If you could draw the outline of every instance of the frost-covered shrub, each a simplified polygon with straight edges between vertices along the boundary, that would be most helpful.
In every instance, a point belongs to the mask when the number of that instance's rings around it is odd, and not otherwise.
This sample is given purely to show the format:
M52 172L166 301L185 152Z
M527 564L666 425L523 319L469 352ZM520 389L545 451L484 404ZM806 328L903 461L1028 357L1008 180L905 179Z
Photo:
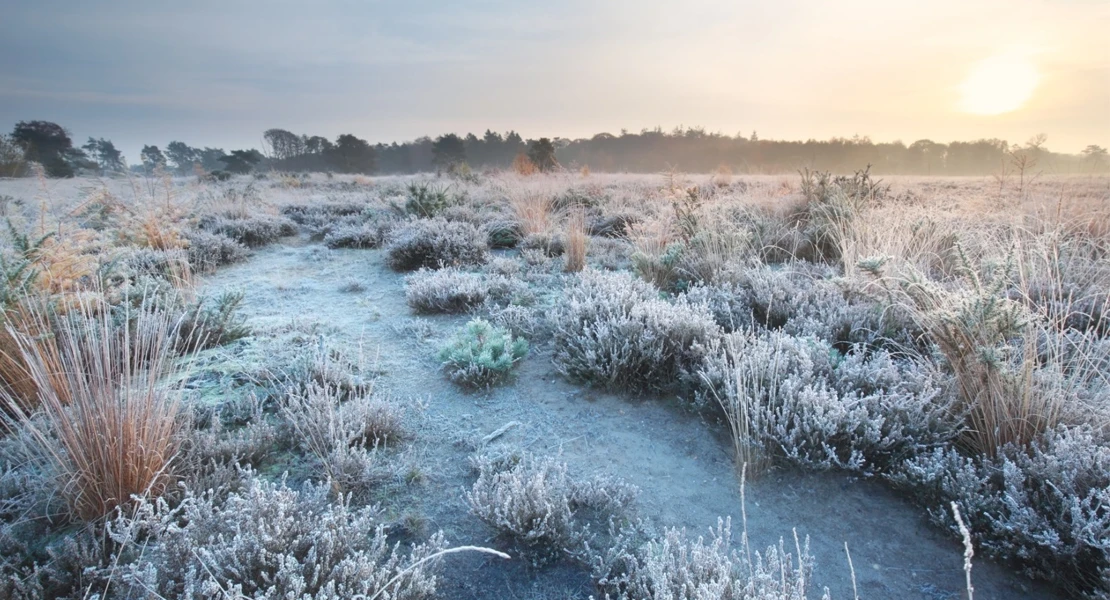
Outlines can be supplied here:
M208 470L214 465L255 464L271 452L280 440L280 435L277 427L261 418L231 430L215 412L208 419L202 428L195 429L185 447L183 462L192 464L187 470L191 473Z
M221 234L251 248L263 246L271 243L282 237L297 235L296 224L288 218L281 216L262 214L257 214L247 217L228 215L207 215L201 218L198 224L199 228L210 233Z
M388 598L418 600L435 594L437 561L419 562L446 547L441 533L406 552L388 541L385 528L372 508L354 509L346 501L332 502L327 484L307 485L296 491L283 483L270 483L252 477L245 489L219 500L211 493L188 493L179 507L171 510L163 503L149 505L133 526L148 529L151 540L138 562L126 566L126 580L136 595L202 600L227 597L259 599L294 598L320 600L334 600L373 596L384 589Z
M733 332L714 344L699 373L704 388L698 392L698 400L720 406L733 429L738 453L754 448L776 452L793 461L822 468L837 467L867 472L881 472L903 461L951 440L959 430L959 416L953 416L954 396L924 364L896 361L884 351L869 355L861 352L842 357L826 342L813 338L797 338L778 332L758 334Z
M488 301L494 304L508 304L515 301L519 303L528 301L530 294L526 284L498 275L488 275L464 272L454 268L447 268L438 270L423 269L405 278L405 293L408 304L418 313L456 313L465 312L479 306Z
M486 223L482 229L486 232L488 244L492 248L514 248L521 242L524 236L523 229L519 223L512 221L497 220Z
M250 335L250 329L246 324L245 318L238 312L243 299L243 294L238 292L225 292L213 299L200 298L184 308L174 343L175 350L182 353L193 352L226 344Z
M189 243L188 251L188 260L194 271L203 273L210 272L221 266L243 261L249 256L249 252L244 245L226 235L197 230L187 231L185 235Z
M281 214L302 225L319 220L334 220L338 217L348 217L361 214L368 208L364 202L350 201L328 201L319 203L305 204L292 204L282 207Z
M424 267L430 268L482 264L488 259L488 250L484 237L474 225L464 222L435 219L417 219L393 231L386 246L388 263L394 270L409 271Z
M619 238L625 236L628 232L630 225L639 222L640 218L635 215L627 213L601 216L591 219L588 225L588 235L610 238Z
M691 304L706 306L715 321L723 331L729 333L740 330L750 329L756 326L749 291L735 282L720 282L712 284L697 284L691 287L684 295Z
M493 326L481 318L470 321L440 351L438 356L451 380L461 385L475 388L492 386L505 380L510 374L514 366L528 353L528 344L526 340L513 337L509 331Z
M389 225L378 222L364 223L346 224L335 227L326 233L323 239L325 245L329 248L343 248L366 249L379 247L387 236L389 231Z
M631 269L630 255L633 247L625 239L607 238L591 238L590 243L590 263L600 268L614 271Z
M704 347L721 333L705 306L691 304L681 298L673 303L663 300L651 285L627 273L608 273L587 271L580 275L578 283L570 287L552 317L555 347L554 362L563 375L613 389L642 390L669 389L681 380L690 380L701 361Z
M727 331L745 330L754 327L783 331L798 337L813 336L844 349L854 344L881 347L887 345L912 345L919 332L910 319L894 309L884 306L847 280L831 279L827 270L817 266L803 267L797 265L777 268L758 265L727 272L714 283L694 285L686 294L691 302L707 305L716 322Z
M788 552L783 541L761 553L751 551L745 534L738 548L732 546L731 519L720 520L709 541L700 536L692 540L683 529L667 529L662 538L653 540L637 548L631 548L628 540L622 539L597 560L594 566L594 575L607 600L677 599L694 600L741 600L748 599L787 600L804 600L808 598L811 576L815 562L809 551L809 538L802 543L795 534L795 556ZM821 598L829 598L827 589Z
M535 564L547 562L566 554L577 559L582 544L588 540L590 524L603 524L627 510L638 492L634 487L609 478L578 479L569 476L566 465L551 458L540 459L524 453L517 461L479 460L476 466L479 472L478 478L467 496L472 512L500 533L514 540L525 555Z
M136 279L147 278L160 278L175 283L186 277L191 266L187 250L179 248L159 249L132 246L123 251L123 260L126 272Z
M488 320L496 326L508 330L514 337L528 339L532 339L545 332L548 324L544 310L537 307L512 304L502 306L486 304L483 308Z
M566 243L565 238L561 235L544 232L542 233L533 233L526 236L520 244L520 247L524 250L531 250L543 252L548 257L552 258L562 256L566 249Z
M436 186L429 182L419 183L414 181L408 184L407 188L408 196L403 208L396 205L393 207L404 213L421 217L428 218L437 216L450 206L452 199L449 193L449 186Z
M285 424L296 444L319 461L326 476L344 491L363 491L375 478L375 462L373 452L378 445L397 440L404 436L401 412L399 408L385 401L361 395L345 399L343 391L335 387L312 385L303 393L290 393L280 405Z
M970 528L977 547L998 558L1017 562L1031 575L1054 581L1097 598L1110 596L1110 581L1106 577L1110 564L1110 444L1092 428L1060 429L1050 431L1026 450L1007 445L995 459L982 455L972 458L961 455L957 450L940 448L909 461L889 478L897 485L909 490L917 500L925 504L934 520L958 534L947 506L955 501Z

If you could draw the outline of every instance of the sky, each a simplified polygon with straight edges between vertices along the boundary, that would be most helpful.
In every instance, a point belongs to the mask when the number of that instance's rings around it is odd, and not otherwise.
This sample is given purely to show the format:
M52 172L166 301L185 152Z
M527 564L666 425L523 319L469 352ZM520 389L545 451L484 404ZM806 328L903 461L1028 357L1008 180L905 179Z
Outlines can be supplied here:
M110 138L134 162L142 145L180 140L194 146L260 147L262 131L274 127L331 138L348 132L373 142L405 141L424 135L516 130L526 137L589 137L600 132L698 126L712 132L779 139L824 139L866 134L876 141L1003 139L1019 143L1043 132L1054 151L1077 152L1089 144L1110 144L1110 0L866 0L749 2L633 0L508 1L234 0L188 2L8 0L0 18L0 132L20 120L47 119L67 127L79 145L90 136Z

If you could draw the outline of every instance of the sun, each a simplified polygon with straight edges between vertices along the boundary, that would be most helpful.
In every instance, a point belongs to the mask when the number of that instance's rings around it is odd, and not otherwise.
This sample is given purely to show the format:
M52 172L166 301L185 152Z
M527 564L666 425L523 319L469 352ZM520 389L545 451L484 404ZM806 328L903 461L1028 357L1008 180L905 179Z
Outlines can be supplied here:
M974 65L960 87L962 97L960 107L964 112L980 115L998 115L1019 109L1031 97L1039 82L1040 76L1034 64L1028 59L1019 55L998 55L983 60Z

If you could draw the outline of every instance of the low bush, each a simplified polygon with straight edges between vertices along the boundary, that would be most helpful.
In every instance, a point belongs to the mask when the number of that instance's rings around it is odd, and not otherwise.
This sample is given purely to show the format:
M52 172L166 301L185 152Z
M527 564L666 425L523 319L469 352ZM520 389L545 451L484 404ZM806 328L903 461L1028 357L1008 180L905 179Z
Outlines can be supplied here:
M1102 433L1087 427L1061 428L1047 432L1027 448L1008 445L994 458L984 455L969 458L953 448L938 448L906 462L890 479L926 506L934 520L958 535L958 528L947 506L955 501L970 528L976 547L995 557L1019 564L1028 574L1058 583L1073 592L1100 599L1110 594L1110 510L1110 447Z
M348 224L332 228L323 238L324 244L329 248L345 248L366 249L380 247L388 233L388 227L380 223L362 223L360 224Z
M441 533L405 552L397 545L390 545L384 525L373 508L353 509L346 500L332 502L327 484L307 484L297 491L282 483L268 483L252 476L244 489L221 498L212 492L188 493L178 508L170 509L165 504L147 505L138 518L119 527L146 530L151 540L139 560L126 566L125 580L135 595L202 600L217 597L258 598L290 597L335 600L360 597L384 597L409 600L428 598L435 594L437 561L428 559L446 547Z
M407 302L414 311L425 314L438 313L459 313L471 310L487 302L497 305L526 302L530 294L526 284L500 275L492 275L462 272L454 268L447 268L438 270L421 270L405 278L405 292Z
M586 272L581 274L577 283L569 288L552 316L555 349L554 360L559 371L570 378L589 382L606 388L639 391L673 389L680 383L693 383L706 346L722 333L705 306L691 304L681 298L672 303L662 299L651 285L626 273Z
M248 247L255 248L270 244L282 237L297 235L296 223L286 217L262 214L255 214L251 216L229 215L207 215L201 218L198 224L199 229L212 233L221 234Z
M762 330L779 330L798 337L814 336L846 352L855 344L863 344L869 348L896 347L905 349L918 346L922 332L906 312L865 292L860 286L844 279L831 279L829 271L821 267L796 265L773 268L757 265L738 268L712 283L694 285L685 294L690 302L707 306L718 324L726 331L748 330L754 327Z
M174 343L175 350L180 353L194 352L226 344L250 335L250 328L246 325L245 318L238 313L244 295L240 292L225 292L210 301L202 297L185 308Z
M195 272L205 273L214 271L219 267L245 260L249 255L248 249L241 243L224 234L197 230L190 230L184 234L189 244L187 249L189 262Z
M528 234L522 241L520 245L522 250L530 250L543 252L548 257L555 257L562 256L566 250L566 240L564 236L551 234L546 232Z
M496 326L507 330L516 338L533 339L547 331L547 321L545 311L539 307L511 304L503 306L486 304L484 308L488 320Z
M180 287L186 285L191 279L191 263L187 251L179 248L160 250L149 248L142 248L132 247L123 252L124 270L135 280L145 278L158 278Z
M461 385L474 388L489 387L505 380L510 374L513 368L528 353L528 342L523 339L515 339L508 331L493 326L480 318L471 321L449 341L447 345L440 350L439 357L451 380Z
M366 203L354 201L329 201L320 203L304 204L292 204L282 207L280 213L298 224L303 225L314 222L318 220L329 219L333 220L337 217L347 217L362 214L367 207Z
M738 461L756 464L767 454L780 455L791 461L818 468L842 468L871 474L888 472L903 461L951 442L962 430L961 417L956 409L955 392L939 382L943 379L923 362L897 361L887 352L842 356L827 343L815 338L797 338L781 333L760 334L733 333L713 345L698 375L705 387L697 396L703 402L718 404L730 425Z
M762 553L752 551L745 531L738 548L732 548L731 519L719 521L709 540L699 537L692 540L685 530L667 529L661 539L656 539L636 548L631 548L627 540L621 540L596 562L594 569L595 577L607 600L638 600L646 598L680 598L692 600L740 600L750 598L773 600L805 600L808 596L815 561L809 550L809 540L799 541L795 532L795 556L788 552L782 540ZM826 589L821 598L830 598Z
M519 245L524 236L522 228L519 223L511 221L503 221L500 220L488 222L483 228L486 233L488 243L491 248L513 248Z
M399 271L411 271L422 267L433 268L481 264L488 260L488 249L483 235L475 226L465 222L447 221L441 218L414 220L393 231L386 246L387 260L390 267Z
M605 478L581 479L570 477L566 465L551 458L540 459L525 453L517 460L478 460L479 475L467 497L473 513L500 533L514 541L520 550L535 566L561 558L583 559L584 543L589 542L591 525L605 525L613 518L624 515L637 494L637 489L618 481Z
M444 186L436 186L430 183L411 182L407 187L407 198L402 211L407 214L422 218L429 218L437 216L445 210L451 203L451 198L448 192L450 187Z
M587 231L589 235L593 236L613 238L620 238L626 236L629 230L629 226L639 221L639 218L631 214L617 214L608 216L598 217L590 220L587 227Z
M293 391L284 398L280 406L286 427L298 446L318 460L329 481L344 492L364 492L374 479L374 458L372 453L379 445L399 440L404 436L401 413L398 407L368 395L348 396L338 387L323 385L311 385L303 392Z

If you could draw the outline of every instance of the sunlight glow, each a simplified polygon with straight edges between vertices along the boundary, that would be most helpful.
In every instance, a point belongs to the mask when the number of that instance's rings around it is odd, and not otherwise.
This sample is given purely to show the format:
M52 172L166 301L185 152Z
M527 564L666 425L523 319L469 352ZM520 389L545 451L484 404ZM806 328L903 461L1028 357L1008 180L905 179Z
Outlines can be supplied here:
M980 115L997 115L1017 110L1031 97L1039 82L1040 76L1036 68L1028 58L1018 55L997 55L981 61L973 67L960 87L962 96L960 107L964 112Z

